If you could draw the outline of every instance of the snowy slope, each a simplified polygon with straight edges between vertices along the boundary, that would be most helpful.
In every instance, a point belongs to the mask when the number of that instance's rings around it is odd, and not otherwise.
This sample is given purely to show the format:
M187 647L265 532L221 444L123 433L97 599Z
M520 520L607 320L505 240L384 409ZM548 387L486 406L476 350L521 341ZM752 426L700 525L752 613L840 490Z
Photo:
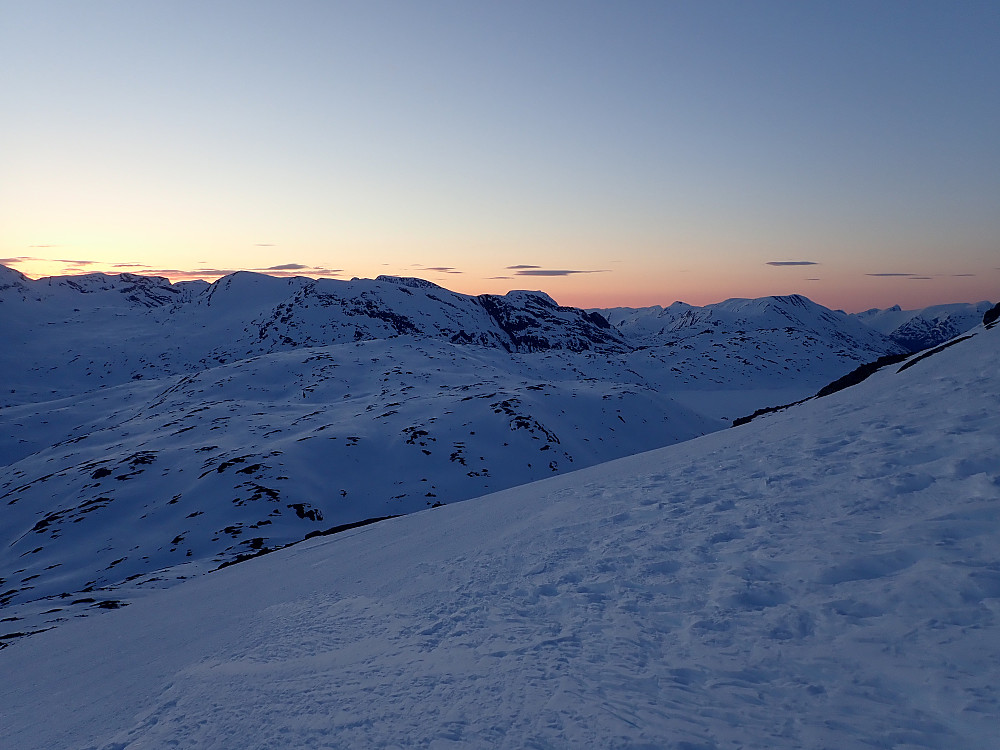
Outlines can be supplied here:
M267 748L338 747L977 748L996 748L1000 671L1000 467L1000 330L978 333L905 370L885 369L858 386L741 427L465 503L438 508L298 545L141 599L125 608L12 642L0 652L0 702L6 743L16 748Z
M992 303L983 301L978 303L961 303L937 305L915 310L902 310L898 305L885 309L874 308L851 316L894 340L907 350L914 352L936 346L969 330L982 322L984 313L992 307Z
M800 297L737 300L677 314L671 336L657 345L611 326L601 314L560 306L540 291L468 297L422 280L393 277L345 282L236 273L209 285L122 274L30 280L6 268L0 288L0 371L9 405L0 412L0 607L29 630L41 629L102 602L126 601L150 587L166 586L246 555L272 550L324 529L455 502L704 434L727 425L726 419L801 397L895 345L869 329Z
M44 410L18 406L0 412L0 434L11 436L0 447L13 461L0 470L0 500L5 508L0 540L0 602L8 615L36 615L32 630L64 618L66 610L39 616L63 601L127 598L129 591L210 570L241 555L285 545L334 526L456 502L565 471L690 438L715 429L714 424L652 391L594 379L579 381L540 355L525 363L494 349L471 348L428 339L418 344L382 340L272 354L223 365L171 382L143 381L48 405ZM49 445L54 429L65 437Z

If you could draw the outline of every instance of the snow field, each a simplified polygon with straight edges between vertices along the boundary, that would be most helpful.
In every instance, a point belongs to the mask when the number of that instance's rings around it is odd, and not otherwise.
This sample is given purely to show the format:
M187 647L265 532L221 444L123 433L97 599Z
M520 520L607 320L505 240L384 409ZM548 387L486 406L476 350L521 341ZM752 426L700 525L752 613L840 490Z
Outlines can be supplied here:
M1000 463L999 333L983 332L898 374L889 369L850 389L734 429L481 498L307 542L149 596L122 610L66 624L0 651L5 736L14 748L149 748L563 747L672 748L993 748L996 742L1000 675Z

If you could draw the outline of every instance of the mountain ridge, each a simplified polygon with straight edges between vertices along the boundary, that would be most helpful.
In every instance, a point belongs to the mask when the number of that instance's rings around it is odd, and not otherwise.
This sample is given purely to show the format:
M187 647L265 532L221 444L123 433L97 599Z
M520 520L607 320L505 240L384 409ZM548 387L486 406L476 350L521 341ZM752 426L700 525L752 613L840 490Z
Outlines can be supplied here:
M460 295L432 284L418 285L391 277L345 281L301 277L281 278L241 270L204 287L187 282L172 284L163 277L95 274L30 281L18 274L14 282L0 290L0 314L19 321L22 328L5 331L1 364L10 374L38 369L71 372L77 384L49 390L51 396L68 395L137 378L189 373L214 363L304 346L321 346L396 336L439 337L458 343L501 348L509 352L561 349L572 351L626 351L629 347L602 318L575 308L558 306L543 292L512 292L507 295ZM117 338L135 340L143 353L109 358L107 340L116 338L116 328L126 329ZM52 339L52 325L71 330L72 347L55 352L40 339ZM24 397L11 399L10 393L0 394L7 404L39 400L44 394L30 385L34 377L20 384ZM128 326L120 318L130 316Z

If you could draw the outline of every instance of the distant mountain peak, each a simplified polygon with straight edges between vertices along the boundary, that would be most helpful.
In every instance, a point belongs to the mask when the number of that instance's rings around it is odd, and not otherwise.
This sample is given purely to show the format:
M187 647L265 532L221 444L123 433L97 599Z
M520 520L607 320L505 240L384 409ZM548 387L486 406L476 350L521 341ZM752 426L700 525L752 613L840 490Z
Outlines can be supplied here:
M993 305L988 300L975 303L956 303L935 305L920 309L904 310L897 304L885 309L875 308L850 316L888 337L909 351L914 352L936 346L969 330L981 321L983 314Z
M444 288L430 281L416 277L408 277L392 275L383 275L376 276L375 282L392 283L405 287L415 289L442 289Z
M511 290L502 296L510 300L532 300L539 301L553 307L559 307L558 303L546 292L538 290Z
M6 289L16 285L23 286L31 281L28 278L18 271L12 268L0 264L0 290Z

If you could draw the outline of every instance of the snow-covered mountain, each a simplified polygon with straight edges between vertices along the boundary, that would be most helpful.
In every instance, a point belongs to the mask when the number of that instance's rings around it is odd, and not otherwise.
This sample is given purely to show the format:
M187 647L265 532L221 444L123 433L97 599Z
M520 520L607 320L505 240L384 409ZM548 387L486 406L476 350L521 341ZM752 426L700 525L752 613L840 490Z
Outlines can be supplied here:
M0 530L0 606L29 630L66 618L66 601L74 613L134 595L335 527L450 503L706 434L757 408L809 396L821 385L897 347L876 332L800 297L738 300L679 313L669 333L642 334L617 310L616 328L600 313L559 306L541 291L475 296L456 294L425 281L393 277L345 282L236 273L211 285L130 275L65 277L32 281L6 268L0 282L0 369L5 407L0 409L0 499L6 510Z
M209 285L199 282L172 283L159 277L93 274L32 281L5 267L0 274L0 370L6 374L0 405L35 403L138 380L188 374L254 356L301 348L389 338L432 339L517 352L595 353L591 360L623 364L648 386L674 391L769 387L808 382L807 390L898 347L869 327L798 296L728 301L698 309L678 303L668 308L620 309L590 312L558 305L543 292L511 292L504 296L455 294L427 281L387 276L349 281L280 278L240 271Z
M993 326L904 367L884 368L859 385L740 427L481 498L315 539L163 591L146 591L129 606L27 638L9 637L0 657L4 743L22 749L75 748L532 747L801 748L805 747L994 748L1000 700L1000 574L995 553L1000 545L1000 332ZM161 458L113 470L158 472ZM73 606L53 602L68 617Z
M138 380L193 373L215 365L279 351L395 337L431 338L516 352L559 350L617 352L628 348L617 332L601 316L558 305L542 292L512 292L504 296L456 294L427 281L387 276L349 281L278 278L250 272L232 273L209 286L193 282L173 284L161 277L94 274L30 281L8 268L0 281L0 311L6 323L0 333L0 368L8 374L0 405L31 403Z
M914 352L933 347L966 332L980 323L985 312L992 307L992 302L983 301L976 303L961 303L937 305L915 310L902 310L898 305L885 309L874 308L852 316L903 346L906 350Z
M613 324L636 349L626 355L631 368L645 377L649 383L699 411L717 417L736 417L773 403L783 403L810 395L818 388L861 364L885 355L904 351L893 341L839 311L832 311L800 295L732 300L698 308L678 302L668 307L602 309L597 311Z
M762 338L760 334L779 331L797 337L789 348L794 349L799 342L809 349L820 343L826 346L839 344L842 352L853 351L860 347L869 347L872 351L884 348L884 340L840 311L832 311L799 294L751 299L736 298L698 308L678 301L666 308L658 306L643 308L612 308L599 311L630 340L648 346L654 346L682 341L706 341L721 334L731 340L743 341L750 333Z

